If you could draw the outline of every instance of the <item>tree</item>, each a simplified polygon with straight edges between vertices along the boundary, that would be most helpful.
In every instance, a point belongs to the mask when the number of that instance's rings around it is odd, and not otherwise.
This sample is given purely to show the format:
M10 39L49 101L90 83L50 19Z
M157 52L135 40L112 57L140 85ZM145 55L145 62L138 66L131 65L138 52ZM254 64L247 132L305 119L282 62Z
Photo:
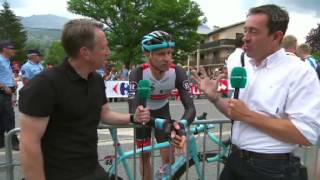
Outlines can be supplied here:
M62 63L63 60L66 56L66 54L60 42L58 41L54 41L51 46L48 50L47 55L47 59L45 60L45 64L49 64L56 65Z
M315 28L311 29L311 30L307 36L306 39L306 43L308 43L311 47L313 52L320 52L320 25L319 23L317 28Z
M68 0L68 8L71 12L92 18L106 25L106 31L110 46L113 51L111 59L117 59L122 61L127 65L141 62L142 56L141 46L140 43L143 36L152 31L157 30L163 30L168 32L174 36L176 41L177 46L175 50L175 55L176 63L179 62L186 61L187 57L187 54L193 52L198 46L201 37L196 33L199 24L204 23L205 19L200 9L198 4L190 0L137 0L133 1L119 0L116 1L112 0Z
M0 40L7 40L11 41L16 44L15 45L17 50L17 57L16 55L17 60L21 61L25 60L26 57L24 48L27 37L26 31L24 30L23 26L20 21L13 12L10 8L9 4L6 1L2 4L3 8L0 12Z

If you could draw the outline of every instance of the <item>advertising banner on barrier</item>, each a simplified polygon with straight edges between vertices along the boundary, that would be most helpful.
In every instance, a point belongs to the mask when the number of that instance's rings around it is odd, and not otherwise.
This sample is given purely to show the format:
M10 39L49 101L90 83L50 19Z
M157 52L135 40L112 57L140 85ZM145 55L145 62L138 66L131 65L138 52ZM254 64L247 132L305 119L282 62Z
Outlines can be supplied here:
M200 91L197 84L192 84L191 87L191 94L194 95L203 95L203 92Z
M105 81L106 90L106 94L108 98L126 98L128 97L129 89L129 81ZM201 92L196 84L192 84L191 87L191 94L196 95L203 95L203 92ZM174 89L171 95L176 96L177 94L177 93Z
M106 90L106 94L108 98L126 98L128 97L129 89L129 81L105 81Z

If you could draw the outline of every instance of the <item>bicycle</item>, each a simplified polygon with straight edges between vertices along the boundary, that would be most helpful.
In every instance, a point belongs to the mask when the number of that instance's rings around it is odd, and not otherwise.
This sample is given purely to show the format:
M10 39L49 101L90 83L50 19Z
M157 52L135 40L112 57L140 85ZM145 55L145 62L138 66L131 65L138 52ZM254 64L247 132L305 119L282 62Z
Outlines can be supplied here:
M175 179L179 179L187 171L186 167L191 168L189 167L195 166L197 174L200 179L206 179L201 171L201 165L202 161L206 161L209 163L215 162L222 161L226 158L227 147L214 133L209 131L216 127L212 124L198 124L193 127L189 129L188 136L188 150L189 157L188 162L186 156L180 156L169 168L170 173L161 178L162 180ZM142 152L150 152L164 148L170 147L170 141L155 144L134 150L124 152L122 148L119 143L117 143L117 152L119 156L109 169L107 171L110 179L115 179L116 167L121 163L122 163L128 179L130 180L134 180L135 178L129 165L127 161L128 158L132 158L136 154L142 154ZM200 152L197 144L196 137L199 133L203 133L208 132L207 134L211 141L221 147L221 151L217 152ZM109 129L113 142L119 142L116 133L115 129ZM196 121L206 120L206 113L203 113L202 115L195 118ZM119 175L117 179L122 179Z

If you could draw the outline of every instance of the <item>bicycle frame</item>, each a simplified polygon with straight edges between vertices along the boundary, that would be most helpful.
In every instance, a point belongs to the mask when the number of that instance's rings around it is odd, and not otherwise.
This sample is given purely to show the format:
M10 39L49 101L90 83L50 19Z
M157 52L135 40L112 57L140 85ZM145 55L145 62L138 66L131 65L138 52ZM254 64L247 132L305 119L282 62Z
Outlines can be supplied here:
M207 131L205 130L213 129L215 125L211 124L206 125L202 124L189 129L188 148L189 159L184 156L180 156L171 166L168 166L172 169L168 172L172 172L165 177L162 178L162 180L169 180L171 175L175 174L181 166L185 164L187 160L194 159L196 171L201 180L202 179L205 180L204 174L202 174L201 169L201 161L199 155L199 151L195 135L194 134L195 132L200 133ZM109 175L116 175L116 168L121 162L124 168L128 179L133 180L135 179L132 172L132 168L129 165L127 159L133 157L135 152L137 155L142 153L142 148L136 149L136 151L132 150L130 151L124 152L120 144L117 148L117 152L119 155L114 164L108 169ZM227 151L225 146L213 132L208 131L208 135L211 140L223 149L214 157L205 159L210 163L219 161L221 157L223 157ZM170 142L168 141L166 142L158 143L153 145L144 147L143 152L152 152L152 151L170 147ZM112 138L114 142L119 142L115 129L109 129Z

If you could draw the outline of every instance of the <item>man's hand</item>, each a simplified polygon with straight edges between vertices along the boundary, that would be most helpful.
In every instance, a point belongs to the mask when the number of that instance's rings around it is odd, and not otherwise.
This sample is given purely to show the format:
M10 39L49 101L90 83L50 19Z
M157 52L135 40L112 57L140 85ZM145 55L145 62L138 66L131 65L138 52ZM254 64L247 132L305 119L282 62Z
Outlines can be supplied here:
M150 121L150 112L149 108L145 108L141 105L137 107L134 117L134 122L139 123L146 123Z
M12 92L11 88L4 86L3 89L5 93L5 94L10 95L12 94Z
M194 79L198 85L200 90L211 100L215 101L217 97L218 99L218 91L217 93L218 88L219 80L224 76L221 74L216 77L209 77L203 68L200 68L200 76L194 69L192 72L192 79Z
M229 100L228 101L228 107L229 105L228 112L228 117L231 119L242 121L244 121L246 120L249 115L250 117L251 111L248 107L243 101L236 99L231 99Z
M178 135L175 131L180 129L180 124L179 126L178 122L174 122L173 125L176 130L172 130L171 133L172 144L176 147L182 150L183 153L186 153L187 152L186 135Z

